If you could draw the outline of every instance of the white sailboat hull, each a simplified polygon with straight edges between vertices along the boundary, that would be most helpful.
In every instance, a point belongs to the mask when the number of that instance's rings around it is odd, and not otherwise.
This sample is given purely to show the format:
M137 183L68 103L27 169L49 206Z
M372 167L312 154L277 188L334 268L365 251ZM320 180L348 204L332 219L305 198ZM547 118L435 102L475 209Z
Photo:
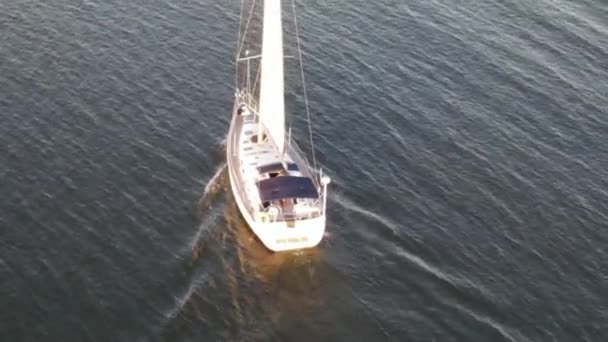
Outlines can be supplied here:
M232 192L240 212L252 230L266 247L273 251L282 251L315 247L322 239L325 229L325 208L328 177L321 177L321 172L311 168L306 159L285 131L284 72L282 13L281 0L264 0L262 44L259 66L260 75L259 98L254 99L256 85L250 86L250 57L241 58L238 51L237 66L237 76L239 60L247 63L247 74L245 87L237 86L238 90L227 140L227 161ZM245 50L246 57L249 50Z
M234 190L233 179L234 178L230 177L231 188L233 189L233 194L238 207L243 217L252 231L267 248L272 251L277 252L312 248L317 246L322 241L325 230L325 216L317 217L319 218L297 221L294 227L289 227L288 222L270 222L264 223L255 221L245 208L242 200Z
M233 196L241 214L253 232L268 249L275 252L310 248L317 246L323 238L325 230L325 215L322 204L325 194L325 188L319 185L319 198L316 206L310 208L311 214L284 220L276 220L261 210L258 190L255 185L258 174L258 167L268 164L273 159L271 145L248 143L249 139L257 134L253 130L258 124L255 114L245 117L237 114L236 108L239 104L238 100L231 122L226 149L230 183ZM284 156L304 170L306 166L294 150L288 150Z

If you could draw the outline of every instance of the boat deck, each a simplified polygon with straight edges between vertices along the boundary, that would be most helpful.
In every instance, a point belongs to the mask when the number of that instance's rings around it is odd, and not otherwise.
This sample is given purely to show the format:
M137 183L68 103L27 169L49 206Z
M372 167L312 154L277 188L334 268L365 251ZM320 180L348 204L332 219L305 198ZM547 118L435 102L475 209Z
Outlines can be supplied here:
M238 115L235 110L233 129L229 137L232 141L228 142L230 171L235 180L235 185L243 203L252 217L269 208L264 207L269 203L262 203L257 185L260 175L259 168L270 165L283 163L293 165L293 168L288 168L283 175L287 176L312 177L304 160L297 155L297 151L288 149L282 157L272 141L264 137L261 144L257 142L258 132L258 125L257 116L252 110ZM296 219L293 203L289 202L284 205L281 210L281 219ZM306 202L310 210L307 217L318 216L320 212L320 201ZM316 188L320 190L318 184L313 181Z

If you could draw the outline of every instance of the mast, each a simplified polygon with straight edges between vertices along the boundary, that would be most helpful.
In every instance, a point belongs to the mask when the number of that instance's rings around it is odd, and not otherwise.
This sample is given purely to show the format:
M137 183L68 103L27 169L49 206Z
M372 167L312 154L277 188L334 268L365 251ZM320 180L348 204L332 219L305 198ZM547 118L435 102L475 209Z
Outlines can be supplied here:
M260 104L259 108L260 120L258 131L258 141L261 141L264 126L266 128L266 132L282 154L284 152L285 138L284 86L283 43L281 9L281 0L264 0L263 27L261 69L260 92Z

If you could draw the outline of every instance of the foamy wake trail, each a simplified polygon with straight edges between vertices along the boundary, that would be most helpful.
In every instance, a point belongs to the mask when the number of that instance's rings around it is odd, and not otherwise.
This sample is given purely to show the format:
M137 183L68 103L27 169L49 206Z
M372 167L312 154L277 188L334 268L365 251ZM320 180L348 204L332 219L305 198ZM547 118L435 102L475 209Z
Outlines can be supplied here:
M216 193L218 188L221 188L222 185L220 181L219 181L221 177L224 170L226 169L227 165L226 163L223 163L217 170L213 176L207 183L205 186L203 193L201 197L201 201L204 201L208 196L213 194Z
M219 216L223 215L223 211L204 210L204 215L202 216L200 224L196 232L192 237L184 252L186 254L192 253L192 260L198 259L203 252L200 241L203 234L216 220ZM214 174L206 184L202 193L200 201L201 209L207 208L215 197L224 187L225 183L224 172L227 168L226 162L219 166ZM194 279L189 285L185 292L179 297L175 297L175 306L164 315L170 320L175 319L187 304L193 295L206 279Z
M227 164L223 163L216 171L212 178L207 182L205 186L199 202L201 213L204 213L198 230L191 240L188 248L193 248L197 246L203 231L207 228L209 222L213 220L216 214L211 211L205 210L210 206L212 201L218 193L220 193L224 186L223 181L224 170L227 168Z
M334 201L345 209L354 212L358 213L382 224L394 232L399 232L398 224L387 218L379 215L357 204L343 195L339 194L330 195Z

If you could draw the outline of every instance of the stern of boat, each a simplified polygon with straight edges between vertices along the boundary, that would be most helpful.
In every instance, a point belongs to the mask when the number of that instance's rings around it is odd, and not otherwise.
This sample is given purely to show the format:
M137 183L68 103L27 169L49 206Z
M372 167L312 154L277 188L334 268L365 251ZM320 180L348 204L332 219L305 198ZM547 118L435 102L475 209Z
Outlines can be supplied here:
M275 222L265 222L257 221L251 226L263 244L269 249L275 252L310 248L317 246L323 238L325 231L325 215L314 218L302 220Z

